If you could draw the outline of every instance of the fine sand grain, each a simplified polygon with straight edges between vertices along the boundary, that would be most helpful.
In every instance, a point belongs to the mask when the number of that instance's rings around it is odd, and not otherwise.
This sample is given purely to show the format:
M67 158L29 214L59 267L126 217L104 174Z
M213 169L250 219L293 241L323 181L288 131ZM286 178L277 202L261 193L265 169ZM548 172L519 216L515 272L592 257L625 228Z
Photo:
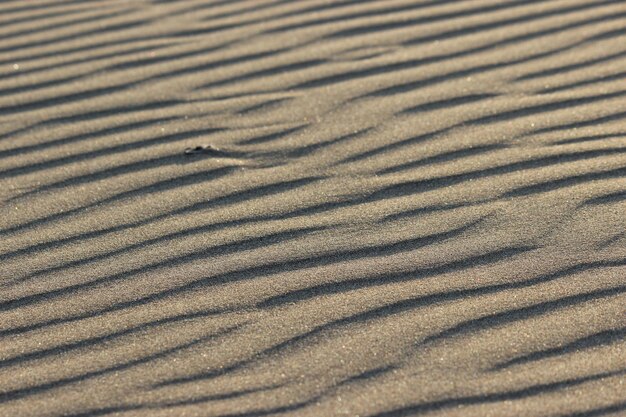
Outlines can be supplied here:
M0 2L0 416L7 416L378 416L519 416L586 417L626 415L626 2L619 0L300 0L131 0L16 0Z

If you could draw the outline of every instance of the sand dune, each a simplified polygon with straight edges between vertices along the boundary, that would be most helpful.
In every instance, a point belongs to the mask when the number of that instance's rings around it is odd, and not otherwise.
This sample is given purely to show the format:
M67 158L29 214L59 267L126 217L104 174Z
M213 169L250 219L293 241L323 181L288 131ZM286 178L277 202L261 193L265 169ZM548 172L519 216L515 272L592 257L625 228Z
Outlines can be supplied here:
M626 416L626 2L613 0L454 0L343 0L89 1L16 0L0 2L0 416L334 416ZM188 156L184 150L207 145L211 149Z

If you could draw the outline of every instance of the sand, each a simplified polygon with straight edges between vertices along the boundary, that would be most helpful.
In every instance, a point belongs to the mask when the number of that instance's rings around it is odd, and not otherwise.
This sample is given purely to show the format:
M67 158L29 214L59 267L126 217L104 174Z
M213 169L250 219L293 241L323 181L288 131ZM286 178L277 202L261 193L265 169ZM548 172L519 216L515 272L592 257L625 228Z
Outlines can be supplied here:
M626 3L621 1L561 0L356 1L352 0L86 1L17 0L0 2L0 416L406 416L625 416L626 408Z

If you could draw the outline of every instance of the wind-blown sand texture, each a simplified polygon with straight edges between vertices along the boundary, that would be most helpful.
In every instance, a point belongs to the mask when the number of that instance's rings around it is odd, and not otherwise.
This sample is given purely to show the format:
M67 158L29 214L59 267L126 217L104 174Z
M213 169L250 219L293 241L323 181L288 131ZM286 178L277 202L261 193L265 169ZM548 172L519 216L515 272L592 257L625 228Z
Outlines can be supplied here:
M0 416L335 416L624 416L626 411L626 7L625 1L557 0L377 1L357 0L83 1L18 0L0 2ZM214 149L186 156L185 149L210 144Z

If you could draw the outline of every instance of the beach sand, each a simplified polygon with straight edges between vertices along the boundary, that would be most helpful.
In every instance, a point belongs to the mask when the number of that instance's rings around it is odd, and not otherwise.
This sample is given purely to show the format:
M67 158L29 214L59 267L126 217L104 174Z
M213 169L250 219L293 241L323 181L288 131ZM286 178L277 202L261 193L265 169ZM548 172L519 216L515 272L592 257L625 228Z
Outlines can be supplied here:
M0 416L406 416L626 416L626 3L622 1L561 0L383 1L350 0L90 1L14 0L0 4Z

